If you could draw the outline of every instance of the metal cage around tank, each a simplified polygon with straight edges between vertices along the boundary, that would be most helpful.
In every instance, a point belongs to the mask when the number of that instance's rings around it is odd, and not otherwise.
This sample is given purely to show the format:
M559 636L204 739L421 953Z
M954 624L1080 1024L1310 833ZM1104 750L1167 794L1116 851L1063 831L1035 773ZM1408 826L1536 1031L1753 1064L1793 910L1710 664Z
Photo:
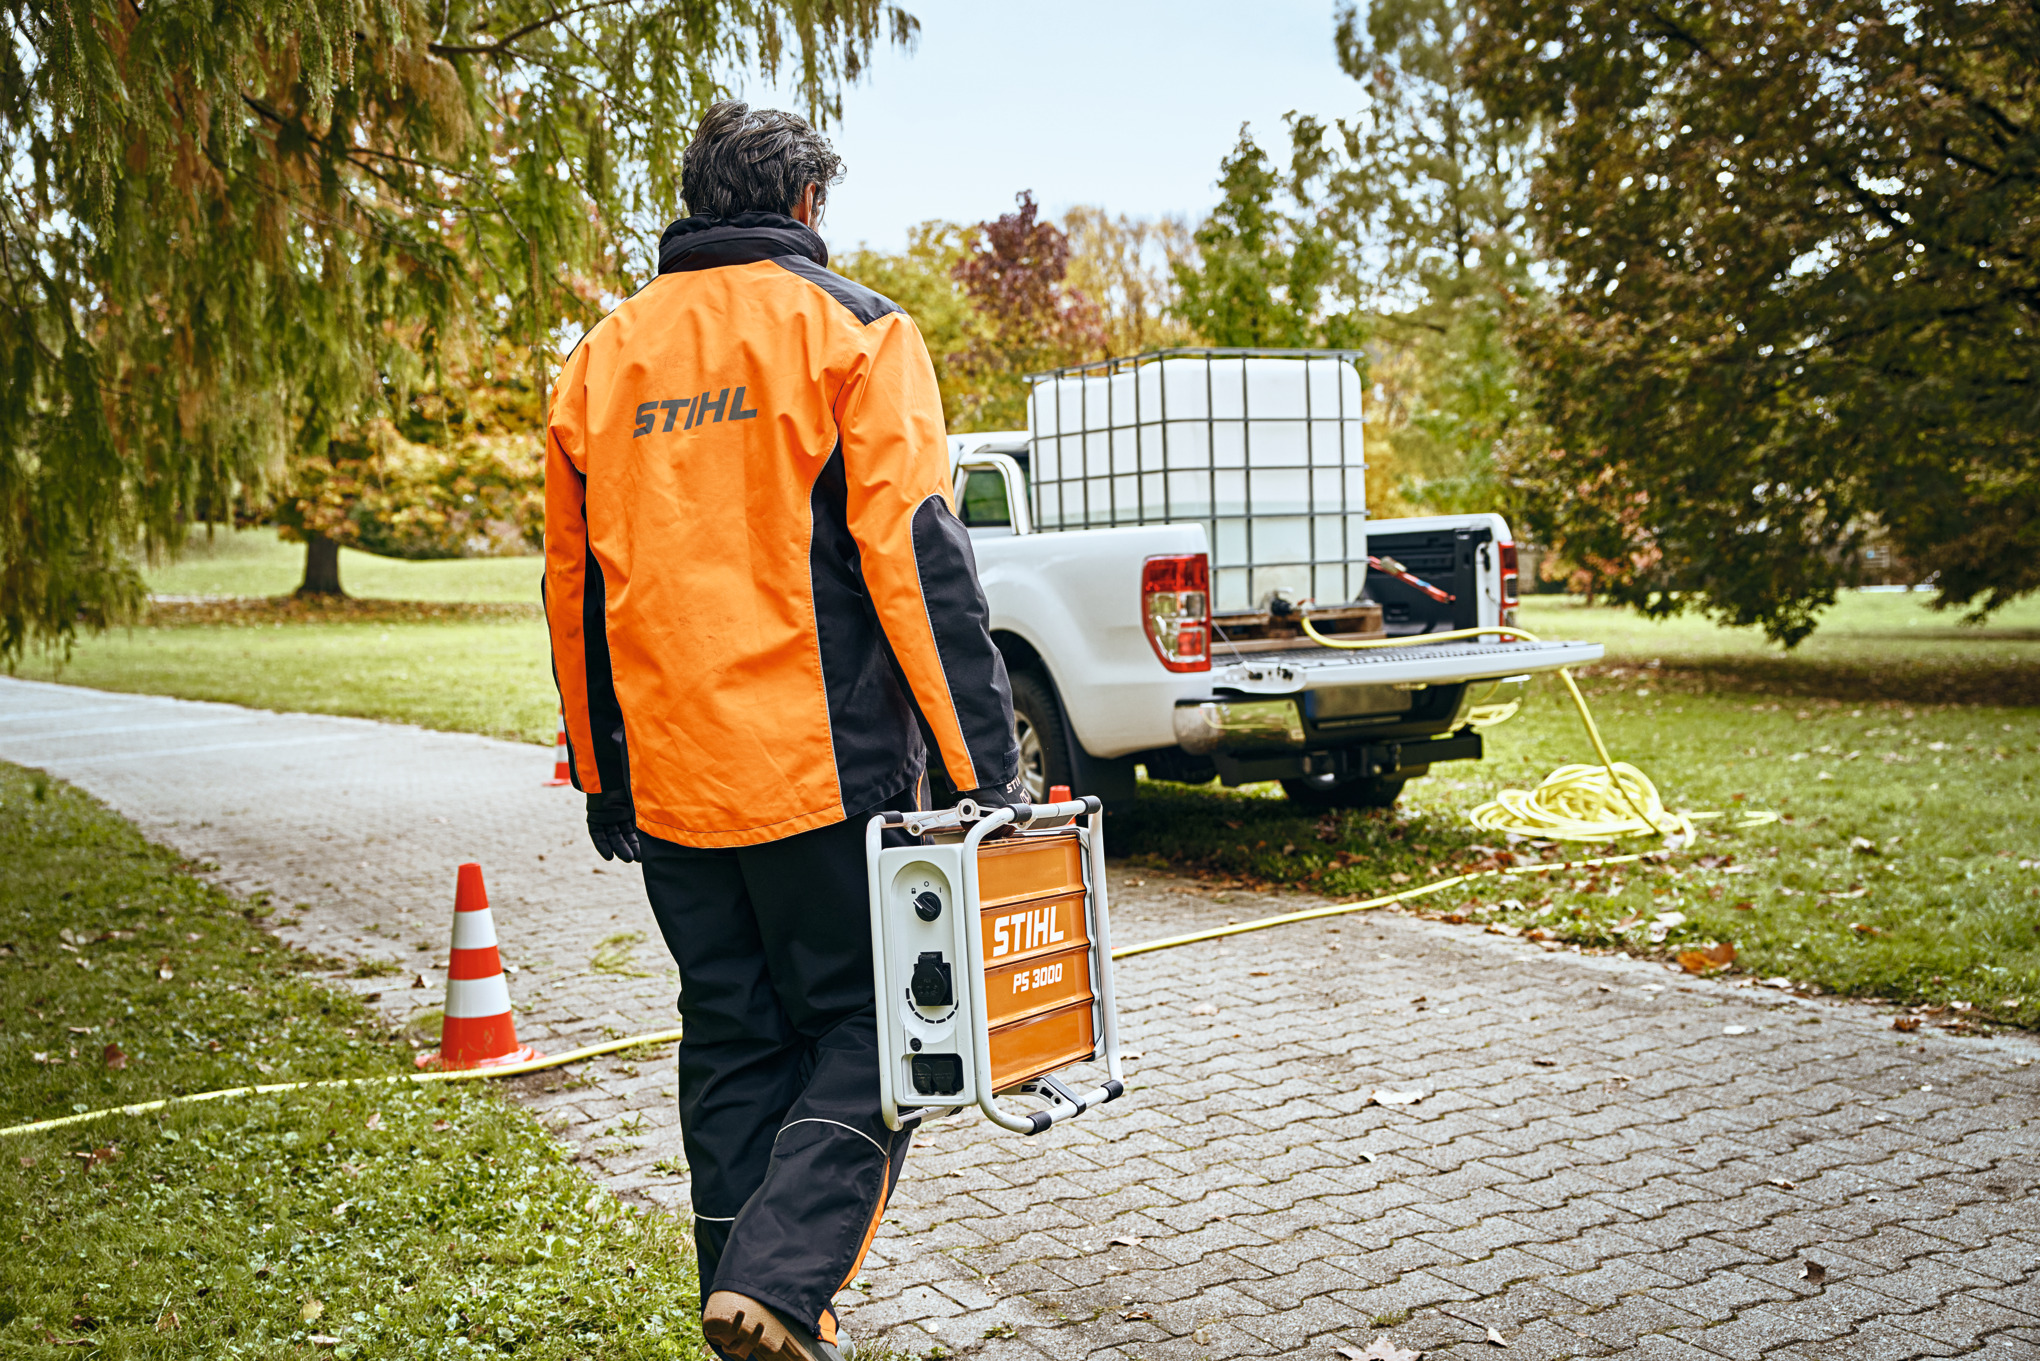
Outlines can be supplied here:
M1364 436L1358 350L1180 347L1029 374L1029 503L1035 526L1045 530L1194 522L1207 526L1215 611L1255 609L1274 590L1331 604L1363 598L1367 570Z

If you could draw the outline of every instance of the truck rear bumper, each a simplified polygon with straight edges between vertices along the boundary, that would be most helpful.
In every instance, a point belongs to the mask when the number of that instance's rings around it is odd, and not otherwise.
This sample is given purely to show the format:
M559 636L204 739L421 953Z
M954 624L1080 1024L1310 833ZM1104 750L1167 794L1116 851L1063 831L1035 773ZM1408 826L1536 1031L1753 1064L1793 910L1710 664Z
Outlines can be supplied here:
M1338 686L1421 685L1481 680L1550 671L1600 660L1605 650L1600 644L1571 641L1513 643L1470 641L1354 651L1311 646L1282 652L1228 656L1222 644L1215 650L1208 682L1215 689L1260 695L1290 695L1304 690Z
M1423 775L1433 763L1458 760L1479 760L1484 753L1482 736L1468 728L1446 736L1402 741L1368 742L1309 752L1240 754L1214 753L1210 759L1226 786L1310 776L1332 776L1338 779L1373 777L1397 778Z

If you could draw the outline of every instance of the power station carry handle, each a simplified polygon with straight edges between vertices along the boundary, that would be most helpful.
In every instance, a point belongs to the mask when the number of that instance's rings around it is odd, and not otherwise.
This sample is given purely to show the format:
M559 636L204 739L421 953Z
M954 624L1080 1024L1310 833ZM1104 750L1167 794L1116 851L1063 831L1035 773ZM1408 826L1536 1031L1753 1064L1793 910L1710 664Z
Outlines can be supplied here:
M1079 817L1102 812L1102 801L1094 795L1062 802L1012 805L1002 809L982 808L967 798L952 809L901 812L887 810L876 815L885 827L903 827L915 836L930 832L957 830L1001 812L1011 812L1011 824L1023 830L1045 830L1067 825Z

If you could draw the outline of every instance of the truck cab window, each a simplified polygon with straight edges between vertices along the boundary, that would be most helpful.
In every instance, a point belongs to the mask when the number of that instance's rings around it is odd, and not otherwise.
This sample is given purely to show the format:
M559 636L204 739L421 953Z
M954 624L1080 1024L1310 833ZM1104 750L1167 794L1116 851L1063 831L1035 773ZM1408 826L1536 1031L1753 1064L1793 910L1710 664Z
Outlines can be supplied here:
M1004 474L992 469L973 469L967 473L962 500L961 519L966 528L1004 528L1012 525Z

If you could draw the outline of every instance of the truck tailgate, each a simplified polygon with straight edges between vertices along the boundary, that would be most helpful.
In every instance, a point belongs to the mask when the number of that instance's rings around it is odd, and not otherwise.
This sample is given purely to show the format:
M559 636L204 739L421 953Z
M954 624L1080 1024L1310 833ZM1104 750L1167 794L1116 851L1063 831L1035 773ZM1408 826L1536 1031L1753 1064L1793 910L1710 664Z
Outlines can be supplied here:
M1601 644L1575 641L1511 642L1473 640L1364 650L1341 650L1312 645L1290 650L1246 655L1230 654L1222 642L1214 646L1210 682L1214 687L1259 694L1283 694L1335 686L1452 683L1550 671L1600 660L1605 651Z

